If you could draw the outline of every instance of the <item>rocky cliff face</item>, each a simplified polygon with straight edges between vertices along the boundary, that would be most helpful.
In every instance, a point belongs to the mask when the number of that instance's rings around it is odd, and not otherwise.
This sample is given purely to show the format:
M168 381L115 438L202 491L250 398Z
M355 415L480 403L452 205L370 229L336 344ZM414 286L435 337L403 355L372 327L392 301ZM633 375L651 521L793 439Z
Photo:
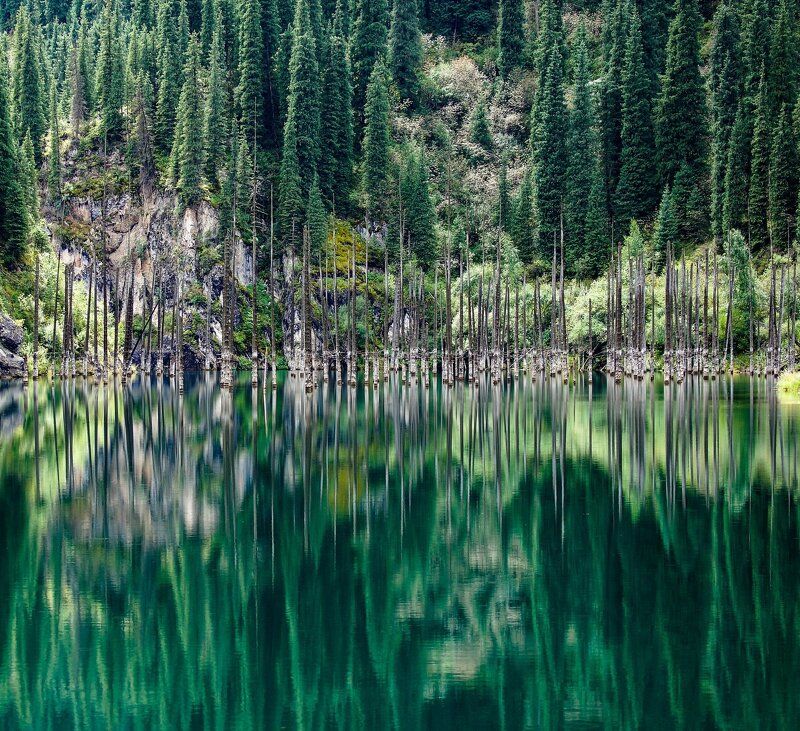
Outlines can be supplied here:
M24 360L21 354L23 339L23 329L7 316L0 312L0 379L10 379L23 377L24 371Z

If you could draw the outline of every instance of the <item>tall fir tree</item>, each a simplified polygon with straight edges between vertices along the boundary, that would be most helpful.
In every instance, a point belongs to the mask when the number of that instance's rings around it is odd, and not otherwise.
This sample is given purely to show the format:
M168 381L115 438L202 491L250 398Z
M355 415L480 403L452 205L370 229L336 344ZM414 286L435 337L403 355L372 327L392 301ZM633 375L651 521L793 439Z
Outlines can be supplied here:
M389 101L387 88L386 69L381 61L374 67L367 92L366 110L366 125L363 144L363 186L368 217L374 222L384 221L389 192L388 187L389 152L390 146L389 113Z
M9 92L9 79L5 49L0 46L0 264L8 268L15 268L21 265L24 252L28 219L15 138L12 124L11 103Z
M522 0L500 0L498 12L497 31L498 57L498 69L502 77L506 77L523 63L525 46L524 27L524 12Z
M353 74L354 106L356 112L357 132L361 131L365 122L364 113L366 105L367 90L375 63L386 55L388 32L388 13L386 0L355 0L355 16L350 43L350 60Z
M279 177L279 202L278 217L280 240L285 247L297 251L298 227L302 226L304 211L304 203L302 195L301 177L297 149L297 143L296 118L288 119L284 130L282 154Z
M392 77L402 99L407 99L414 103L418 100L422 62L422 47L417 0L394 0L388 42L388 62Z
M28 222L31 223L38 219L40 208L38 170L35 159L34 147L30 133L26 132L25 137L19 149L18 157L19 161L19 172L25 204L25 210L28 216Z
M201 199L201 175L203 167L203 142L202 127L198 122L202 117L202 102L200 90L200 50L198 38L192 34L188 45L184 70L184 83L178 105L175 140L173 150L173 169L176 175L175 183L180 209L194 206Z
M353 183L353 123L352 90L346 43L342 28L343 17L342 4L339 0L327 45L328 57L324 73L321 118L326 121L322 126L322 152L318 165L322 195L339 212L346 214L349 209Z
M709 217L707 192L708 188L707 161L708 135L705 84L700 72L700 55L699 42L700 18L696 0L675 0L675 16L670 26L665 69L656 117L656 146L659 153L660 173L663 182L672 186L677 218L681 221L684 234L693 239L700 239L705 231Z
M651 215L656 205L656 172L653 154L654 138L649 95L650 82L645 69L640 21L635 7L629 20L629 29L623 76L622 134L621 141L620 173L616 191L615 218L622 227L632 219L641 219Z

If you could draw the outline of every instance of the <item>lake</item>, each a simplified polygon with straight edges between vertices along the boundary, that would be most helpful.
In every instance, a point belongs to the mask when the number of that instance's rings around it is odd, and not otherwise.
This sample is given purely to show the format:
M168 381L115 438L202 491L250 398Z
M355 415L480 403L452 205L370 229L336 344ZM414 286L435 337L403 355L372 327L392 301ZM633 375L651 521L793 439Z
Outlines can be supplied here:
M738 378L664 386L659 382L593 383L524 380L502 386L402 386L394 381L372 388L323 385L308 397L299 383L283 376L277 389L252 390L245 375L231 395L220 390L214 376L188 376L183 397L166 382L102 387L77 382L0 385L0 728L304 728L798 728L800 724L800 599L798 447L800 407L778 403L771 380Z

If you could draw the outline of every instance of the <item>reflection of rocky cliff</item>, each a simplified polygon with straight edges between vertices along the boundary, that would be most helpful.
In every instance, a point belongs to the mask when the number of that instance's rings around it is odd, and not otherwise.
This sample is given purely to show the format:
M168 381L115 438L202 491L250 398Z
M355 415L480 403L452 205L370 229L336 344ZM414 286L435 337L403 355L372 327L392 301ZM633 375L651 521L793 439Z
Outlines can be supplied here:
M800 613L796 520L791 498L797 455L780 447L796 429L797 416L739 391L728 422L728 405L697 393L688 401L653 404L634 391L585 392L548 384L530 389L466 391L453 398L438 389L319 390L311 400L291 380L275 394L242 388L225 397L207 381L189 379L183 400L168 389L39 391L37 417L30 393L24 402L25 446L36 423L41 430L41 503L19 504L17 548L0 556L0 576L14 576L0 637L0 718L12 725L46 725L65 713L70 725L187 727L200 722L236 727L319 727L424 728L460 720L464 727L646 726L795 727L800 707L792 689ZM735 477L747 483L743 510L724 449L729 423L743 449L734 456ZM672 418L674 443L668 449L663 426ZM0 465L7 465L13 446L0 447ZM59 478L49 468L58 449ZM3 682L19 672L28 682ZM675 472L675 496L667 476Z

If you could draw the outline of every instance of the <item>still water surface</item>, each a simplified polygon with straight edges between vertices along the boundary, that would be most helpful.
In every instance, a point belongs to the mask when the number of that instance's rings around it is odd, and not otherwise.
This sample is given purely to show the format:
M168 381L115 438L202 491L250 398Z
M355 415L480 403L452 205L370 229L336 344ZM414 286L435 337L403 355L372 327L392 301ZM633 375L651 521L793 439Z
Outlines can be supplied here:
M800 407L777 404L770 382L741 379L673 386L541 383L419 388L383 383L377 391L324 386L310 398L290 379L264 392L242 383L230 397L203 375L188 381L183 398L167 384L91 387L79 383L0 386L0 728L370 728L798 728L800 724L800 562L798 558L798 446Z

